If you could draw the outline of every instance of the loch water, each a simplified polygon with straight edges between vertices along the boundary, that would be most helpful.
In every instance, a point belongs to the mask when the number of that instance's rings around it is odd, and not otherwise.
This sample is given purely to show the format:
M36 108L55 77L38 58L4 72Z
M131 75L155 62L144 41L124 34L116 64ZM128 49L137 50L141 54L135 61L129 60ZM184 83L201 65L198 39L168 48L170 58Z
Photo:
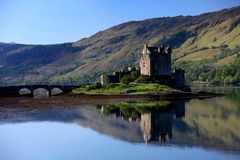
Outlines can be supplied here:
M194 89L226 94L226 96L207 99L178 100L168 101L158 101L134 100L121 102L121 100L114 101L94 100L96 101L84 100L68 100L64 98L48 98L34 100L30 98L24 98L0 99L0 160L77 160L82 159L86 160L129 159L136 159L140 160L145 159L190 159L208 160L212 159L225 160L229 160L240 159L240 88L234 87L199 87Z

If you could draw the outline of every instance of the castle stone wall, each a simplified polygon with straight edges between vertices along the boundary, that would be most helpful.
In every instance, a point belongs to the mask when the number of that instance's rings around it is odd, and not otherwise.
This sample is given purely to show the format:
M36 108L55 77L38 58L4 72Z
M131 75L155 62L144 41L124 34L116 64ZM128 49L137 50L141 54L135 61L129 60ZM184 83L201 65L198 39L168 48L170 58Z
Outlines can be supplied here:
M155 76L167 75L171 75L171 54L163 53L158 53L160 54L155 54L152 58L152 75Z
M175 80L175 82L177 87L183 87L185 84L185 71L183 70L175 70L174 74L173 72L173 76Z

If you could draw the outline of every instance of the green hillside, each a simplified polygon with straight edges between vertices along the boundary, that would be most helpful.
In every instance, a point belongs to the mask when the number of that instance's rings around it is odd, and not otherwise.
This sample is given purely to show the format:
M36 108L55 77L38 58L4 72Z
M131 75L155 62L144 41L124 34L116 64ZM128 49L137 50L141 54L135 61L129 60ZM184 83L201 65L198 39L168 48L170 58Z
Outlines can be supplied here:
M165 44L174 47L173 56L172 54L174 64L173 68L184 68L186 71L186 79L189 81L200 81L205 80L217 82L235 82L239 81L239 72L234 68L239 65L240 57L240 6L235 8L227 9L216 12L208 13L197 16L187 16L167 17L150 19L142 21L133 21L118 25L103 31L101 31L90 37L82 39L76 42L63 44L51 45L25 45L0 43L0 82L2 85L11 84L34 83L60 83L64 82L69 83L71 82L76 83L93 81L97 79L100 74L118 70L126 65L138 66L139 55L145 43L149 43L149 45L160 45ZM232 63L234 67L228 67Z

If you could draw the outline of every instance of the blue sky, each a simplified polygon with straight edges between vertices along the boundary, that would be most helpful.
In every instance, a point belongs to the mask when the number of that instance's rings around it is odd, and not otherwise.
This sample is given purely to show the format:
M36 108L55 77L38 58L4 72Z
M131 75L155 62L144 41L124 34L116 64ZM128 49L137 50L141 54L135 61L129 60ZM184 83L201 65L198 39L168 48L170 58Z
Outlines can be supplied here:
M149 18L183 15L197 15L205 12L209 12L240 5L240 0L169 0L165 1L161 0L0 0L0 42L12 42L28 44L50 44L66 42L73 42L85 37L88 37L99 31L121 23L133 20L141 20Z

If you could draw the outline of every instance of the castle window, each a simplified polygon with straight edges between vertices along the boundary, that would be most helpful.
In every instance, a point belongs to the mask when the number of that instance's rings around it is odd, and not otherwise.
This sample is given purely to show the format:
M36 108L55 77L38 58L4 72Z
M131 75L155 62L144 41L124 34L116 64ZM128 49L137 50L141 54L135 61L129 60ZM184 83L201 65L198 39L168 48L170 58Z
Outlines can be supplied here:
M145 63L143 63L143 67L145 67Z

